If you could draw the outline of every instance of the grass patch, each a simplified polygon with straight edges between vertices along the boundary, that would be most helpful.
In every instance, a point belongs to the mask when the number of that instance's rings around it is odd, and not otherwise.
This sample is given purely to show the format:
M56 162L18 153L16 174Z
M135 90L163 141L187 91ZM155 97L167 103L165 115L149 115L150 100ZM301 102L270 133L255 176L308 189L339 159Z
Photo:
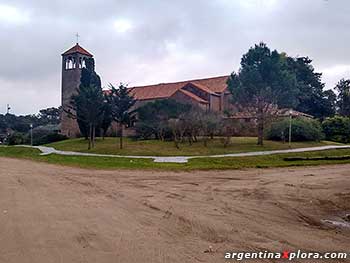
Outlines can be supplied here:
M200 158L192 159L187 163L182 164L170 163L154 163L152 159L109 158L99 157L68 156L56 155L56 154L44 156L40 156L38 150L29 148L19 147L0 147L0 157L22 158L56 164L85 168L100 169L142 169L165 170L226 170L231 169L254 168L282 167L297 166L303 166L350 163L350 160L339 158L327 159L321 157L333 156L345 156L350 155L350 149L329 150L325 151L298 153L280 154L265 156L235 157L215 158ZM284 158L299 157L301 156L306 159L293 161L286 161Z
M139 140L124 139L125 143L124 149L119 149L119 138L105 138L104 140L100 138L97 139L95 148L90 150L87 149L87 141L83 139L72 139L49 144L47 146L53 147L59 150L105 154L124 155L162 156L198 156L223 154L232 153L277 150L288 149L290 145L279 142L266 140L264 146L257 146L257 139L253 137L233 137L228 147L224 147L219 137L208 141L208 147L204 146L203 142L199 141L191 145L188 143L180 143L180 150L175 147L173 142L164 142L156 140ZM333 144L338 144L331 142L323 141L321 142L296 142L292 143L292 148L299 148L321 146Z
M40 153L40 151L36 149L30 148L20 147L8 146L0 146L0 156L3 157L25 158L28 159L36 159Z

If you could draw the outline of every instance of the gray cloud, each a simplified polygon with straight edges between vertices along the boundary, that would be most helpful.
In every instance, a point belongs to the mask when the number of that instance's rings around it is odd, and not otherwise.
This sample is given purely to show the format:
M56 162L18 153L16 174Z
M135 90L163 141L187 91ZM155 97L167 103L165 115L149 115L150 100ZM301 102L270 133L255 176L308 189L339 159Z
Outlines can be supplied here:
M121 81L136 85L228 74L232 71L238 69L241 56L254 44L261 41L266 42L270 47L294 56L298 55L311 57L317 70L323 72L327 88L332 88L341 77L350 77L350 54L348 46L350 38L348 31L350 27L350 2L346 0L216 0L209 1L193 0L162 1L158 0L137 1L93 0L59 1L31 0L1 0L0 5L0 45L1 49L0 78L0 112L4 111L7 103L11 103L14 113L22 114L37 112L40 108L60 105L60 85L61 53L72 46L75 40L74 35L77 31L81 34L80 44L95 55L97 69L103 80L104 85L110 82L117 83Z

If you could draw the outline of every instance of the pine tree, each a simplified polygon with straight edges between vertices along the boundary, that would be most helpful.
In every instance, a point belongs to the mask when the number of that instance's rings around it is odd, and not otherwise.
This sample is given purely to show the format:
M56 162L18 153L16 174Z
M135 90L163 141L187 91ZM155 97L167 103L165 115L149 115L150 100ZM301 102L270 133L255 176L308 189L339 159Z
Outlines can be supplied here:
M123 147L123 126L128 125L130 122L131 116L129 111L136 102L136 101L130 92L132 92L127 87L127 86L121 83L117 89L111 84L109 85L110 89L108 97L108 101L111 107L111 113L113 120L119 124L120 144L120 149L124 148Z
M102 90L94 85L84 86L81 85L77 95L73 96L72 101L73 106L76 113L76 119L82 126L87 128L87 135L89 143L88 145L88 149L94 148L96 132L96 128L100 126L103 119L104 105L105 103Z
M276 50L271 52L269 48L263 43L254 46L242 57L240 70L237 74L233 72L228 80L228 87L233 97L233 102L242 106L245 111L248 111L257 118L258 132L258 145L263 145L264 129L266 118L273 106L286 107L291 107L297 104L297 88L295 75L288 71L287 66L281 56Z
M350 115L350 79L346 80L345 79L341 79L338 83L335 88L338 92L338 101L337 99L338 112L340 115L349 117Z

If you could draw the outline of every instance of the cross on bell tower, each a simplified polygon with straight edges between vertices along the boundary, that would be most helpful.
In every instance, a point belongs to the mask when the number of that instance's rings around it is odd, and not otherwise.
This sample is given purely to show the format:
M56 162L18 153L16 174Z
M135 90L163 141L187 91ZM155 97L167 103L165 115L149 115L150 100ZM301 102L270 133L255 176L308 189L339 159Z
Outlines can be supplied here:
M79 41L80 36L78 32L77 32L75 36L76 36L76 42L78 45Z

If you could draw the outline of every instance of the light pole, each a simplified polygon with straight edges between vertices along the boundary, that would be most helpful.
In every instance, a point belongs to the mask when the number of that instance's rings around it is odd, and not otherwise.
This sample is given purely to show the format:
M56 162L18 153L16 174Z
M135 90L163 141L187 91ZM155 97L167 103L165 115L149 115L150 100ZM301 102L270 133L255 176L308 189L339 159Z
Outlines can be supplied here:
M33 124L30 124L30 132L31 142L31 146L33 146Z
M289 110L289 148L291 148L292 130L292 115L293 111L291 110Z

